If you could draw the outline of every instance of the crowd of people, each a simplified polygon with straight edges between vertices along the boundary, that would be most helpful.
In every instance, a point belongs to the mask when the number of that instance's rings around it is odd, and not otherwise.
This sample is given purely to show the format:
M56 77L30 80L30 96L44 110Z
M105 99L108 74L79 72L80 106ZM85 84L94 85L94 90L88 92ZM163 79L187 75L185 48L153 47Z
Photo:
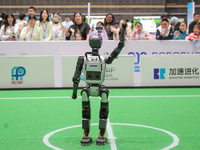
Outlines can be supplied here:
M97 34L101 36L103 40L119 40L122 28L122 22L129 22L126 20L121 20L117 22L113 14L109 13L106 16L104 22L99 21L96 25L91 27L85 22L84 17L80 12L74 13L73 20L71 21L69 16L65 16L64 22L58 12L53 13L50 17L48 10L44 9L40 11L40 16L36 17L36 8L32 6L28 8L28 22L26 14L20 14L19 17L20 21L16 23L16 19L13 14L1 14L2 21L0 23L1 28L0 31L0 40L3 41L53 41L76 40L89 40L89 37L95 34ZM189 28L189 34L186 33L187 28L187 24L184 22L180 22L177 17L172 17L169 21L166 15L162 15L160 21L156 25L156 35L152 35L152 34L144 30L141 22L136 22L133 29L132 25L128 25L126 29L126 40L183 40L198 41L200 38L200 24L199 26L200 14L195 12L194 17L194 21L190 23Z

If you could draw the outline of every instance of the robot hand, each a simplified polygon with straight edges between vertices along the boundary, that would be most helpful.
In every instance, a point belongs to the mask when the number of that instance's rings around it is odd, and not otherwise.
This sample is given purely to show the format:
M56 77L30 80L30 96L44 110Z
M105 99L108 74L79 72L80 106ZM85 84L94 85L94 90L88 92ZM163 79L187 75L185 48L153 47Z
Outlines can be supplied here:
M75 99L77 98L77 94L74 94L73 92L72 98Z

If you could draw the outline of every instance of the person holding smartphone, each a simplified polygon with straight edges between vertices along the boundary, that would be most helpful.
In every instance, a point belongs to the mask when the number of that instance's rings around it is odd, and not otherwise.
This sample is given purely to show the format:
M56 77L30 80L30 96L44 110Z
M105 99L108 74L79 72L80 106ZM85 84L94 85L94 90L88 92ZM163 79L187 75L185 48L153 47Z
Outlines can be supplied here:
M108 40L108 37L106 31L104 30L104 26L103 22L99 21L98 23L97 21L96 27L95 29L94 24L92 27L90 31L89 32L90 37L91 36L95 34L100 35L101 36L103 40Z
M0 33L0 37L2 41L16 41L19 33L19 27L16 23L15 25L16 21L16 20L13 14L8 14L5 16L5 20L1 28Z
M37 22L36 20L36 26L40 28L41 36L42 41L51 41L53 38L53 31L52 33L53 28L53 24L49 19L49 14L47 10L45 9L43 9L40 13L40 18Z
M67 29L62 21L62 18L61 18L59 13L57 12L55 13L54 13L52 18L53 26L53 40L56 41L64 41L65 39L65 34L69 33L68 32L68 29Z
M172 40L173 38L173 30L171 26L170 24L169 26L169 21L167 19L163 19L161 22L161 25L157 28L156 35L156 39L159 40Z

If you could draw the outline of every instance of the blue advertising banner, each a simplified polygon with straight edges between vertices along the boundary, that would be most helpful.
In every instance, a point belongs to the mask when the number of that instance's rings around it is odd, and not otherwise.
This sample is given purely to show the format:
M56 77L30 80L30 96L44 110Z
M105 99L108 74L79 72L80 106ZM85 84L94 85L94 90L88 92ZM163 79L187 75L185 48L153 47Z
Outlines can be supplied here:
M187 3L187 26L189 29L189 25L193 20L193 15L195 12L195 2L189 2L191 3Z

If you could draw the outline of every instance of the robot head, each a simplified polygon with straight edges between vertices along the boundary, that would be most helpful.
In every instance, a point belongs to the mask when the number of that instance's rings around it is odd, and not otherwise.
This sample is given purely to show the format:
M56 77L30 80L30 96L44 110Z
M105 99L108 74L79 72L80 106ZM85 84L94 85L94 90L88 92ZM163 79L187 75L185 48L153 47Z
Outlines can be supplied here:
M93 52L97 52L98 54L98 50L101 48L102 42L102 37L98 35L92 35L89 40L89 44L92 49Z

